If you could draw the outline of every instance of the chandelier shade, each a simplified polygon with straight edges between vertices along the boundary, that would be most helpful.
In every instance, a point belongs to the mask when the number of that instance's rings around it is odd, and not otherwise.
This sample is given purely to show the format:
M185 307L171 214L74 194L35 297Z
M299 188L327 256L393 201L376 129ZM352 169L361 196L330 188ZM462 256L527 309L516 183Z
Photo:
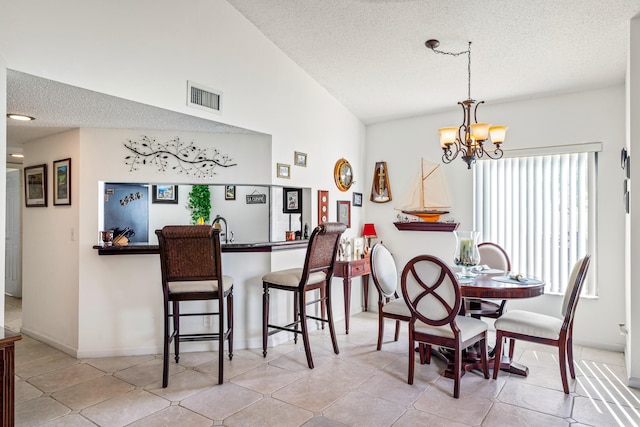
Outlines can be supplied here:
M478 122L476 116L479 105L484 103L484 101L477 102L471 98L471 42L468 42L468 50L458 53L441 51L436 49L439 45L439 41L431 39L424 44L435 53L456 56L467 54L468 58L468 99L457 103L463 108L463 123L457 127L444 127L439 129L440 145L443 150L442 161L448 164L460 155L470 169L477 159L485 156L494 159L499 159L504 155L500 145L504 142L508 126L494 126L487 122ZM485 150L485 143L492 142L494 146Z

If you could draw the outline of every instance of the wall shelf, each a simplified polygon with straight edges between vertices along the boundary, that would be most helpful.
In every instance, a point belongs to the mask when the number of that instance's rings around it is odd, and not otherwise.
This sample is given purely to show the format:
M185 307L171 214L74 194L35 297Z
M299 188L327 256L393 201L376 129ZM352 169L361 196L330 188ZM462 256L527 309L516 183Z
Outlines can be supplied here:
M447 232L451 232L457 229L459 223L432 222L418 221L413 221L409 222L394 222L394 224L398 230L405 231L424 231Z

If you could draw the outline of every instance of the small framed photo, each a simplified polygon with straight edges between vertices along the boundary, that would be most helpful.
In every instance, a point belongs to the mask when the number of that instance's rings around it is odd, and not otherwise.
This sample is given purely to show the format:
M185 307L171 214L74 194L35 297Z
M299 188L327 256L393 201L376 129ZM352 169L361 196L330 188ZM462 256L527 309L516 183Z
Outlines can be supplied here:
M71 205L71 158L59 160L53 162L53 170L54 190L53 194L54 198L54 205Z
M178 185L170 185L161 184L157 185L152 185L152 203L178 204Z
M235 200L236 198L236 186L234 185L225 185L225 200Z
M345 224L350 229L351 205L351 201L337 201L337 221Z
M305 153L295 151L294 156L294 164L297 166L307 167L307 154Z
M302 189L298 188L283 188L283 213L287 214L298 213L302 213Z
M40 165L32 166L24 168L25 203L27 207L47 207L47 164L42 164Z
M353 192L353 206L356 207L361 207L362 205L362 193Z
M290 179L290 165L287 164L277 163L277 177L280 178L285 178Z

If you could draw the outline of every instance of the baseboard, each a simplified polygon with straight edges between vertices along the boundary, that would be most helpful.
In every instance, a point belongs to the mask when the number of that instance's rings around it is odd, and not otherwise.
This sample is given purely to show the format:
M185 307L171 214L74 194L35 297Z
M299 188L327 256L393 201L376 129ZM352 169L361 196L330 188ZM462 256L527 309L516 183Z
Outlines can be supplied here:
M79 349L64 345L54 340L49 337L23 327L21 333L61 351L77 359L84 359L125 356L154 355L162 355L162 345L153 346L99 349ZM181 343L181 353L208 351L217 351L217 341L205 341L203 342L185 342ZM262 349L262 338L257 339L241 341L234 340L234 350L255 349ZM293 333L285 332L269 337L269 347L275 347L293 340ZM318 327L309 323L309 332L315 331Z
M20 333L59 350L75 358L78 358L78 352L76 348L65 345L58 342L47 336L41 334L29 329L30 328L20 327Z
M640 389L640 378L632 377L628 379L628 386L632 388Z
M601 342L595 342L580 340L574 340L573 344L576 345L604 350L609 351L623 353L625 352L625 344L604 344Z

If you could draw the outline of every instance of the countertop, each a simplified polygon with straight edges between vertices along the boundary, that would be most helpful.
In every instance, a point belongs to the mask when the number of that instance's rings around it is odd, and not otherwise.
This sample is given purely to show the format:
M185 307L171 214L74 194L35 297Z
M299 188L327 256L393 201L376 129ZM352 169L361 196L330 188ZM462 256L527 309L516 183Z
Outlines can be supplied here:
M223 243L221 246L222 253L257 252L270 252L295 249L303 249L307 247L309 240L296 240L292 241L270 242L227 243ZM125 255L148 254L159 254L159 249L158 245L152 245L146 242L131 242L126 246L105 246L95 245L92 249L97 249L99 255Z

